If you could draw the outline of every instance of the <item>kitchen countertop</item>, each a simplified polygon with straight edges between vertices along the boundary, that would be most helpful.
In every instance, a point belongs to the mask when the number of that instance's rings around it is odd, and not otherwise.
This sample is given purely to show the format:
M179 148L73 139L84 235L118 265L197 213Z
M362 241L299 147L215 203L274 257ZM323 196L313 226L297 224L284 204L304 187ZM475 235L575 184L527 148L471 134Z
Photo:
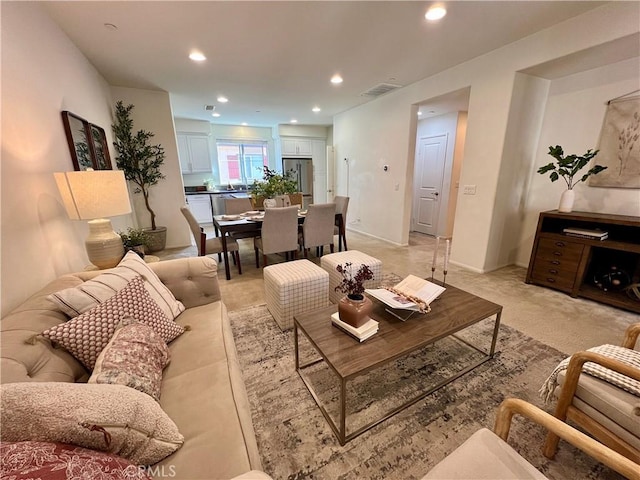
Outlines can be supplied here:
M249 194L252 192L249 190L208 190L206 191L185 192L186 195L207 195L205 194L212 195L229 194L240 193Z

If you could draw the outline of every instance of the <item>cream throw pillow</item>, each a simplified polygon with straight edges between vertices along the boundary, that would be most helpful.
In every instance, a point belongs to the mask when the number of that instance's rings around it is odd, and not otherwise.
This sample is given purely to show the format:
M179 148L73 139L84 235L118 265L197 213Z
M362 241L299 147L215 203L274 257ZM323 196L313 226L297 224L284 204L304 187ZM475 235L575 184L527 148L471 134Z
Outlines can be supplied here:
M43 336L58 344L67 350L89 370L93 370L97 357L108 343L122 320L132 318L153 328L167 344L185 331L183 327L167 318L145 289L141 277L134 277L128 285L113 296L94 308L66 322L54 326L42 332Z
M172 320L186 309L181 302L177 301L169 289L162 283L158 277L136 253L129 251L115 269L109 270L91 280L85 282L77 287L70 288L51 294L47 298L53 302L66 314L72 318L93 308L100 303L104 302L127 285L134 277L141 276L144 281L144 287L169 319Z
M125 458L139 465L150 465L156 463L180 448L184 442L184 437L180 434L176 425L150 396L131 388L120 385L53 382L24 382L0 385L2 428L0 434L1 440L9 442L28 441L61 442L115 454Z

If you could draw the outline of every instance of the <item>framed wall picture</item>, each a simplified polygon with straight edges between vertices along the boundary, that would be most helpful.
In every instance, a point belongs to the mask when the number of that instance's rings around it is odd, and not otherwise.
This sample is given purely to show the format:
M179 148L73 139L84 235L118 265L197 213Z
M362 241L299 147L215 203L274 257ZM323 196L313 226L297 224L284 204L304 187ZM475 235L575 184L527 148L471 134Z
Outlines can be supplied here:
M609 101L606 111L598 147L599 152L595 159L596 163L609 168L596 175L590 177L589 185L596 187L640 188L640 96Z
M112 166L109 153L104 129L96 125L90 123L81 117L68 111L63 111L62 114L63 123L73 165L76 171L86 170L92 168L95 170L105 170L112 169Z

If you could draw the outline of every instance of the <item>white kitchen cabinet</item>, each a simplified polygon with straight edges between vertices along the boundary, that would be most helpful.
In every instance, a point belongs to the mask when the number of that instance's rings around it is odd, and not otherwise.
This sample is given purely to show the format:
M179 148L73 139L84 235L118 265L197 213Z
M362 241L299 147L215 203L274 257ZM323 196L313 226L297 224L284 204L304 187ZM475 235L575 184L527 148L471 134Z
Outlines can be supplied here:
M281 137L281 141L282 153L283 156L300 156L311 157L313 153L312 146L312 141L309 139L303 139L292 137Z
M212 173L211 158L209 144L209 136L201 134L177 133L178 151L182 174L201 173Z
M211 208L210 195L206 194L196 195L187 195L187 203L189 209L199 224L213 223L213 220Z

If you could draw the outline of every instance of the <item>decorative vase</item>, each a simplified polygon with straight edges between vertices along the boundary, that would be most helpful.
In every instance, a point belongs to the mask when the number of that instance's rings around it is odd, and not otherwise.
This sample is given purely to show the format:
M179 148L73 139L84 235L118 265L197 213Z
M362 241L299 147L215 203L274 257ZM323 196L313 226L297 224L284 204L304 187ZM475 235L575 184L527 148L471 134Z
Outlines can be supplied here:
M268 199L264 199L263 206L264 204L264 208L274 208L277 206L277 202L276 199L272 198L266 198Z
M372 311L373 306L370 299L363 295L347 295L340 300L338 304L338 311L340 320L356 328L358 328L367 322Z
M166 244L166 240L167 228L160 226L154 230L147 228L143 229L147 236L147 248L150 253L152 253L163 250Z
M559 212L567 213L572 212L574 202L575 198L575 193L573 189L568 189L561 194L560 203L558 209Z

